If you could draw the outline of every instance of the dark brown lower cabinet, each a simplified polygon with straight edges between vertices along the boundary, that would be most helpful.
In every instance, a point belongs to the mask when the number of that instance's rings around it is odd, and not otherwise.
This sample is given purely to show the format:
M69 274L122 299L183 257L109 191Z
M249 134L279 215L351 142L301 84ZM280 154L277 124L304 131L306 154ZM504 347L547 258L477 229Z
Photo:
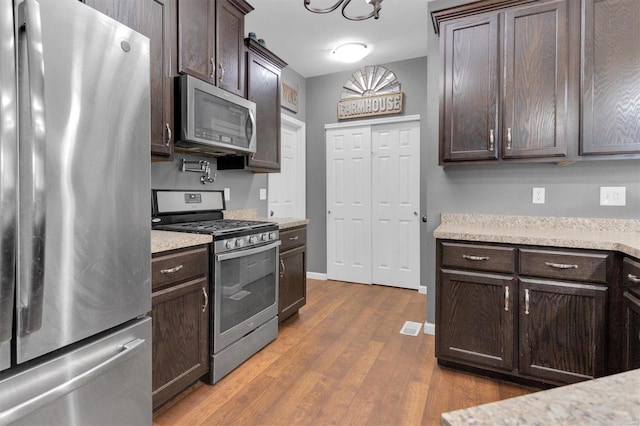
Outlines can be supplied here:
M640 297L627 291L623 295L624 328L623 351L623 362L625 370L630 370L640 368Z
M517 283L514 277L460 271L442 270L441 281L438 291L439 325L437 329L437 356L461 360L510 371L513 367L513 334L515 306L510 303L511 294L517 295Z
M152 260L153 277L152 284L152 376L153 408L155 409L195 382L209 371L208 340L209 319L208 247L204 246L196 249L182 250L160 255Z
M305 226L284 230L280 232L280 238L282 242L280 254L279 291L278 310L279 322L281 322L298 312L300 308L306 304L306 224Z
M598 377L604 375L605 359L607 286L562 282L520 279L519 300L523 302L520 309L519 320L520 353L519 371L524 374L557 382L570 383Z

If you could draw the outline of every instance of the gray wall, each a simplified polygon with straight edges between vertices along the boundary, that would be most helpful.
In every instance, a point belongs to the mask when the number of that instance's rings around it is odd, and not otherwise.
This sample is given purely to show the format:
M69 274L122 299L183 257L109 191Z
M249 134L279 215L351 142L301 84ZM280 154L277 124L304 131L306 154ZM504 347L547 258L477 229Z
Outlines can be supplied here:
M428 85L427 129L422 138L425 155L422 159L422 190L426 192L428 223L423 229L422 240L422 280L428 283L427 322L435 323L435 240L432 235L434 230L440 222L440 214L444 212L576 217L640 218L640 161L635 160L605 161L586 161L566 166L551 164L500 164L441 168L438 164L438 127L439 111L438 98L441 79L440 72L439 39L430 27L428 39ZM623 207L599 207L599 186L627 186L627 205ZM546 202L543 206L531 204L532 189L535 185L546 187ZM465 2L445 0L430 3L429 9L433 10Z
M307 216L310 220L308 227L308 271L318 273L326 273L326 205L325 140L324 125L337 122L337 105L343 84L351 77L352 73L363 67L357 67L350 71L330 74L308 78L306 83L307 109L307 197ZM425 118L427 105L426 80L427 57L421 57L387 64L379 64L395 73L402 86L404 97L403 115L421 114L421 135L426 133L426 122ZM424 209L426 199L423 192L421 202Z

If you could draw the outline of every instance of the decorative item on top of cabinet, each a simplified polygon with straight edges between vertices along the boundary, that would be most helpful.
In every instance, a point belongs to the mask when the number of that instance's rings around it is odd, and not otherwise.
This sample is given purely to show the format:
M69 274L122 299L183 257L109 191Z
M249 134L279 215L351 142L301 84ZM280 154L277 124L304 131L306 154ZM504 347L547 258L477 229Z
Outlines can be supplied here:
M153 321L152 342L152 376L153 408L155 409L196 381L209 371L209 280L208 275L209 245L154 254L152 260L152 317Z
M578 76L578 46L579 2L567 0L538 1L524 0L484 0L432 13L436 32L440 34L440 48L444 74L440 103L440 164L518 159L556 161L568 155L568 143L574 139L577 146Z
M287 64L254 39L248 38L244 40L248 50L247 55L247 99L256 103L257 140L255 153L247 156L234 156L220 157L217 164L218 170L231 169L244 169L256 172L280 172L280 146L281 110L280 87L281 71Z
M610 279L610 253L568 249L560 251L499 244L476 244L437 240L436 329L436 356L443 365L464 365L517 378L557 385L571 383L601 376L606 372L607 283Z
M244 16L253 10L252 6L244 0L178 0L178 33L177 37L178 55L178 71L195 77L240 96L245 97L245 71L243 38L244 34Z
M282 243L280 253L279 299L279 307L278 312L279 322L281 322L298 312L299 309L306 304L306 225L280 231L280 239Z
M640 39L637 34L640 23L640 2L636 0L583 0L582 53L582 127L580 149L581 155L614 154L624 154L629 158L640 158Z
M159 160L169 160L173 153L173 76L176 72L171 45L172 36L175 32L175 0L83 0L87 5L124 24L146 36L150 39L150 90L151 104L150 108L151 122L151 149L152 159Z

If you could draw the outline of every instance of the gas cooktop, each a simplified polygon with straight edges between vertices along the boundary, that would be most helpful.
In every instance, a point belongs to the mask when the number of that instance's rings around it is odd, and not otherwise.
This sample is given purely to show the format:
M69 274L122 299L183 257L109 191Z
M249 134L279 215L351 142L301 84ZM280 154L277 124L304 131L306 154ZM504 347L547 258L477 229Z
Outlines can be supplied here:
M217 236L232 233L238 233L249 230L258 232L263 229L267 230L278 225L272 222L254 221L227 219L216 219L214 220L206 220L178 223L161 225L156 227L155 229L169 230L181 232L187 232L211 234Z

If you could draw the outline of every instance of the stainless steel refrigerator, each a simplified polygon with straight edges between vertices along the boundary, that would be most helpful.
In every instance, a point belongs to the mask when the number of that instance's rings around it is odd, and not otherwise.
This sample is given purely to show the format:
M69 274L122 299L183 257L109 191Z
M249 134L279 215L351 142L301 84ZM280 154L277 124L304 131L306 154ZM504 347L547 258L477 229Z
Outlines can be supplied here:
M0 0L0 424L97 425L152 424L151 375L151 320L144 315L151 310L150 287L150 161L149 40L76 0Z

